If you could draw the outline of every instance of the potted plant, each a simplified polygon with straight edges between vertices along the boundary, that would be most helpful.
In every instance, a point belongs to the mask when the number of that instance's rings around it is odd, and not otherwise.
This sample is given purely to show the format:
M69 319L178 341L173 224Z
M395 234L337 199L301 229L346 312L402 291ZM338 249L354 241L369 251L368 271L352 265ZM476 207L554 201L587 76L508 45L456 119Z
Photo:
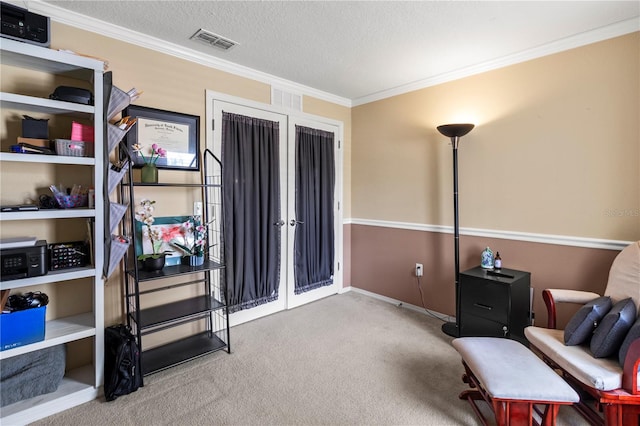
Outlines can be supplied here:
M165 263L166 251L160 251L162 243L160 232L151 228L154 221L153 213L155 201L144 199L140 203L142 208L135 215L135 219L143 224L143 235L147 235L151 243L152 253L148 254L142 254L138 255L137 259L142 262L143 268L148 271L157 271L162 269Z
M198 266L204 264L204 258L206 242L206 227L202 224L199 216L191 216L188 221L181 224L180 229L181 240L174 239L170 243L183 251L183 263L193 266Z
M140 155L145 163L141 170L141 182L146 183L158 183L158 171L156 165L158 158L162 157L166 157L166 150L154 143L151 147L151 152L149 157L145 157L142 151L143 146L139 144L134 144L132 148L134 152Z

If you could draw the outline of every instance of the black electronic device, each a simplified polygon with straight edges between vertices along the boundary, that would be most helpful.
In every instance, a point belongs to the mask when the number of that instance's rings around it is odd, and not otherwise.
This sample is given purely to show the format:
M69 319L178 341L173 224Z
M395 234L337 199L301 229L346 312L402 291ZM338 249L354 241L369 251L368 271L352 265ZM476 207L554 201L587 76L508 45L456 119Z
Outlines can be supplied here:
M0 277L0 281L5 281L47 275L47 244L46 240L38 240L35 245L22 247L10 248L0 250L1 273Z
M54 243L50 244L48 249L49 255L49 270L54 271L71 268L82 267L87 265L90 259L87 244L83 241L75 241L77 242Z
M50 47L50 18L30 12L26 9L10 4L4 2L0 2L1 26L1 36L7 38L24 42L45 47Z
M49 97L50 99L83 104L86 105L93 105L94 101L93 94L89 90L81 88L66 86L58 86L54 91Z

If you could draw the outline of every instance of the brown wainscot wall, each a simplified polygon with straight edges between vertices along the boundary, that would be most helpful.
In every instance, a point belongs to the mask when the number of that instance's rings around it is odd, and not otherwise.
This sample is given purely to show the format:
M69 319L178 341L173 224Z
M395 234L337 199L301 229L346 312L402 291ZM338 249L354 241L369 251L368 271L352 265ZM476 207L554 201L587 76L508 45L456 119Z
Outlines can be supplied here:
M449 233L355 224L346 225L351 235L351 286L420 307L425 307L432 311L448 315L455 316L454 263L454 235ZM499 251L505 268L531 272L531 285L534 290L533 308L536 325L547 326L546 310L542 297L542 290L546 288L559 288L592 291L602 295L606 286L610 266L619 251L615 249L589 248L566 245L460 235L460 271L480 265L480 254L488 245L494 252ZM563 326L577 308L568 307L560 312L559 325ZM416 262L424 264L424 276L420 278L422 297L414 271Z

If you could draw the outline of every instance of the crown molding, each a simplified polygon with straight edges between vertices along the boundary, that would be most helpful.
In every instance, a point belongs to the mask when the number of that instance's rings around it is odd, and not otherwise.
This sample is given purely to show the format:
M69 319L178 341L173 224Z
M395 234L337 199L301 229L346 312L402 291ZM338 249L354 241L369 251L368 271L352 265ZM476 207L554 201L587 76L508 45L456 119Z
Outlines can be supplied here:
M530 49L500 58L414 82L354 99L345 98L228 61L212 57L204 57L201 52L175 45L159 39L84 15L79 14L39 0L23 2L10 1L9 2L50 17L54 21L146 48L243 77L287 89L346 107L353 107L464 78L511 65L542 57L638 31L640 31L640 19L634 18L572 36Z
M633 243L630 241L610 240L548 234L542 234L511 231L495 230L471 228L459 228L460 235L488 238L539 243L548 244L600 249L613 250L619 251ZM450 226L377 220L352 218L343 220L344 225L350 224L400 229L453 234L455 230Z
M537 47L472 66L449 72L387 90L358 98L352 99L352 106L357 106L418 90L471 76L553 54L635 32L640 30L640 19L634 18L562 39Z
M236 64L226 60L207 56L198 51L173 44L157 38L135 31L128 29L49 4L39 1L28 1L28 9L33 12L48 16L54 21L135 45L165 54L236 75L297 92L329 102L347 107L352 107L352 100L326 92L247 67Z

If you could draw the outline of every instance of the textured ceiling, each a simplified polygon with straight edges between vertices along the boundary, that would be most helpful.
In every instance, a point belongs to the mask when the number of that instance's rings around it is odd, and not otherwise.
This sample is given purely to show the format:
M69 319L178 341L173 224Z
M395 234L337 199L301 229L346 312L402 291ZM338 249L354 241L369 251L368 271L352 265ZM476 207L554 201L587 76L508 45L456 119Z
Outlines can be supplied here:
M237 1L46 1L46 3L163 40L170 43L344 98L353 100L528 51L574 36L628 20L640 21L640 1L555 1L551 2L503 1L433 1L411 2L385 1L376 2L326 1L261 2ZM240 43L230 51L224 52L189 39L200 27ZM13 2L24 7L34 6L34 1Z

